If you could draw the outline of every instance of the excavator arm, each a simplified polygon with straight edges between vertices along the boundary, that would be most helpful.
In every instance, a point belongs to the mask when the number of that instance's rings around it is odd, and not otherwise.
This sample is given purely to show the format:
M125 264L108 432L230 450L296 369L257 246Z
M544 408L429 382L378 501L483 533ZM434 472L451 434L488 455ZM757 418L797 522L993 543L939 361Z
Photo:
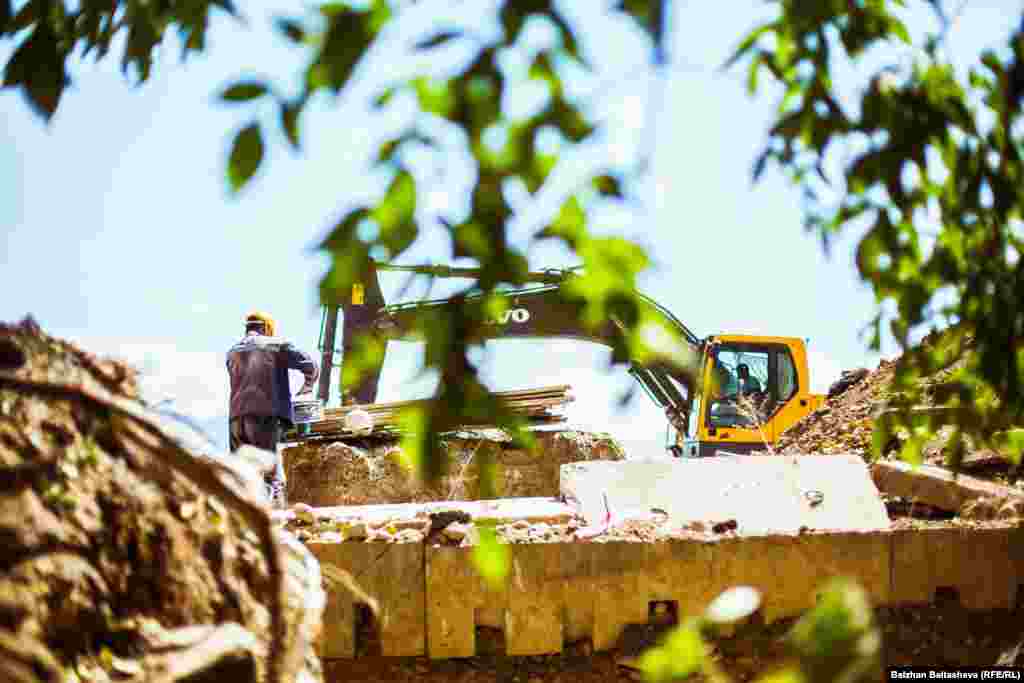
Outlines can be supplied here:
M574 274L563 271L543 271L531 275L536 285L503 292L509 306L499 318L489 321L473 341L480 342L504 339L571 339L601 344L611 348L615 362L629 362L630 373L665 411L668 418L676 428L685 433L694 384L692 375L668 363L641 364L626 356L626 346L619 328L612 320L592 329L580 323L581 304L564 291L565 284ZM376 273L377 269L410 270L443 276L464 276L472 274L437 266L387 266L376 263L365 287L359 287L342 303L343 323L342 373L347 362L351 362L351 345L356 336L368 333L380 340L411 341L420 340L417 323L453 304L449 298L385 305ZM698 355L704 343L666 309L647 297L640 295L642 305ZM361 384L351 390L351 397L358 403L376 402L378 381L383 365L382 358L380 363L363 373ZM324 347L325 367L329 367L333 341ZM326 336L331 336L331 311L327 311ZM321 386L321 398L327 403L329 390L327 384ZM322 348L325 335L321 335Z

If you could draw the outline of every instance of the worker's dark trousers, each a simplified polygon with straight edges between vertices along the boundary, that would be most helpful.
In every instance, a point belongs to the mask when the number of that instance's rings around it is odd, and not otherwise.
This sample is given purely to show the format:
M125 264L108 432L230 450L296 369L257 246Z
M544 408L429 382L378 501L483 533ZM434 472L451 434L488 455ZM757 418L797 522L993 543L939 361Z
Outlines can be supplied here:
M230 448L233 454L241 445L248 445L275 453L275 466L273 471L264 473L264 480L267 486L272 501L277 502L283 499L282 484L280 473L280 464L276 458L277 446L282 430L282 422L279 418L272 416L243 416L230 419L229 424Z

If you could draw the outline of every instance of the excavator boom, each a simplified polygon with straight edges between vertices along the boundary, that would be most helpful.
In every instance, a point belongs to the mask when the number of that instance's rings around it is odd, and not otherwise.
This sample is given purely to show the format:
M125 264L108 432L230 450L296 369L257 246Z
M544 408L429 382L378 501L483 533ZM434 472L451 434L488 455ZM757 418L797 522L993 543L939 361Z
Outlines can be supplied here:
M504 339L572 339L600 344L612 348L614 361L630 363L630 372L663 408L677 427L684 427L693 390L693 374L666 363L640 364L625 356L625 341L617 325L610 320L592 329L580 323L581 304L563 290L565 283L575 275L573 270L546 270L528 273L523 280L534 285L500 292L507 300L508 307L501 316L488 322L474 341L481 342ZM442 277L476 277L478 269L428 265L418 266L400 266L374 263L366 283L357 285L341 305L343 316L342 374L351 357L352 343L357 336L368 333L380 340L419 340L417 322L454 304L450 298L385 305L377 276L379 270L411 272ZM639 294L643 306L697 355L702 347L703 341L666 309L647 297ZM375 402L383 361L363 373L361 384L351 389L351 398L362 404ZM326 367L330 367L334 344L328 343L337 315L337 309L327 312L327 325L320 338ZM320 386L320 397L326 404L329 398L329 382ZM471 293L467 298L481 295Z

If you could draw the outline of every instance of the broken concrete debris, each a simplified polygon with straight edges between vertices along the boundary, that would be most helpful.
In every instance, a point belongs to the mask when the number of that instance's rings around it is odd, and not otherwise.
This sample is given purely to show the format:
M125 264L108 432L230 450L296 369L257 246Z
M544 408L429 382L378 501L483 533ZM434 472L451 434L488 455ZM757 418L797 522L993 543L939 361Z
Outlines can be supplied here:
M966 518L976 519L1017 518L1024 507L1024 494L1015 488L963 474L958 475L946 469L929 465L914 465L898 461L878 461L871 466L871 476L877 487L886 494L924 503L940 509L962 514Z

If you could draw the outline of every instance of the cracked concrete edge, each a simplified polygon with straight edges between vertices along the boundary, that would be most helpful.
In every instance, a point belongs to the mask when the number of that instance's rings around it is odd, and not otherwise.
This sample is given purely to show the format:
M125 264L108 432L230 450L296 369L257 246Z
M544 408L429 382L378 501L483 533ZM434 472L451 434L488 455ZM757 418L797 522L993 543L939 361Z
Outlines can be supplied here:
M1024 500L1024 493L1014 488L984 480L961 473L956 474L944 468L924 464L916 465L898 461L878 461L871 465L871 477L878 489L886 494L919 501L941 509L957 512L966 502L980 498L989 498L999 500Z

